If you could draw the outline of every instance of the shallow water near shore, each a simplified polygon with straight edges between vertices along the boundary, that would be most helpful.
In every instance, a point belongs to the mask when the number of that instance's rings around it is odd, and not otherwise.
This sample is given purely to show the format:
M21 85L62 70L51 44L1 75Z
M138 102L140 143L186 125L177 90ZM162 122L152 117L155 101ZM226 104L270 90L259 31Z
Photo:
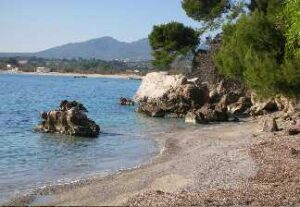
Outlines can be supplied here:
M28 193L32 190L47 185L70 182L95 175L112 173L122 169L132 168L146 162L159 153L159 148L151 137L158 133L170 131L174 129L187 127L182 120L171 120L167 122L161 119L150 119L134 112L134 107L123 107L118 104L119 96L133 97L141 81L120 79L98 78L76 79L72 77L60 77L44 76L0 74L0 203L4 202L17 195ZM57 108L62 99L75 100L82 102L89 111L88 116L100 124L102 133L97 139L77 138L66 136L33 133L33 128L40 122L39 112Z

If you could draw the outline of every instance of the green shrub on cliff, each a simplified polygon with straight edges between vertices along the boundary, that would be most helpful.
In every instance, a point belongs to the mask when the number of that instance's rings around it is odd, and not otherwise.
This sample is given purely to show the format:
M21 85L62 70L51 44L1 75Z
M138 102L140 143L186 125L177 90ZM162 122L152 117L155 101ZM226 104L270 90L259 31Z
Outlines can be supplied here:
M286 46L286 55L292 57L290 56L295 56L300 59L300 1L298 0L287 0L283 11L281 17L282 20L283 18L283 22L282 26L285 31L286 41L287 41Z
M266 83L266 78L269 83L263 91L270 91L274 90L274 84L276 77L271 75L279 70L276 63L278 59L282 58L282 54L284 38L282 34L278 31L265 15L257 11L249 16L243 16L235 25L226 25L223 29L223 43L219 51L214 58L217 66L221 72L231 78L239 79L240 81L244 81L251 87L258 90L261 86L261 83Z
M252 89L262 96L270 96L278 93L291 96L300 96L300 64L299 51L300 37L299 16L300 6L299 1L295 0L284 1L278 0L256 0L253 7L254 11L250 15L245 15L238 20L236 24L226 25L223 29L222 40L223 42L221 47L215 56L215 62L220 72L229 77L237 79L244 82Z
M175 22L171 22L171 23L154 26L152 33L149 36L151 46L153 50L154 61L153 62L154 66L160 69L168 69L169 66L178 55L181 54L185 55L189 50L194 50L198 43L198 34L193 28L187 27L180 23Z

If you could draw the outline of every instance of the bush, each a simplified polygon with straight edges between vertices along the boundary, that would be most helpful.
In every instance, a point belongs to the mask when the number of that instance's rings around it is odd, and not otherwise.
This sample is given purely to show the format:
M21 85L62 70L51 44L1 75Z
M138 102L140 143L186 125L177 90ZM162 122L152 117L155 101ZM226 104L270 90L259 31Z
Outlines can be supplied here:
M262 11L256 10L250 15L241 17L235 25L226 25L223 30L223 35L222 37L223 43L220 49L215 55L214 60L219 70L228 77L237 79L244 82L252 89L262 96L271 96L278 93L290 96L300 96L300 65L299 60L295 55L287 57L285 51L288 44L288 40L283 30L278 27L278 23L273 16L269 15Z
M287 40L286 49L287 56L291 57L295 56L300 59L300 7L300 1L298 0L287 0L282 14L280 19L283 19L283 28L285 31L285 35Z

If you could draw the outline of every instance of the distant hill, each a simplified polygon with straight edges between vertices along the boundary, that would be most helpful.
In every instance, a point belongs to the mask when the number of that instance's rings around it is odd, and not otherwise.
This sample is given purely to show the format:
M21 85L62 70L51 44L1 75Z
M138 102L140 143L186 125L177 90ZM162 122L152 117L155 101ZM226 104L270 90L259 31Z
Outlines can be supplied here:
M44 58L65 58L69 59L74 58L83 58L88 59L95 58L109 61L117 59L121 60L138 61L151 60L151 48L149 42L147 38L136 41L131 43L123 42L117 40L111 37L103 37L101 38L93 39L88 41L76 43L71 43L49 49L35 53L0 53L0 57L23 56L34 56Z

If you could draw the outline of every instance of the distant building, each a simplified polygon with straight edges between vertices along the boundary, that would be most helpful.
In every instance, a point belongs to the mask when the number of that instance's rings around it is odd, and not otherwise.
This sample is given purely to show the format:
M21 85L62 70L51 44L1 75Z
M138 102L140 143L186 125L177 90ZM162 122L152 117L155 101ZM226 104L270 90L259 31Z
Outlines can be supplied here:
M19 60L18 63L20 65L26 65L28 62L28 60Z
M19 68L18 67L14 67L10 70L13 72L19 72Z
M6 67L7 69L11 69L12 67L12 65L11 64L7 64Z
M47 73L51 72L50 68L44 67L37 67L36 70L37 73Z

